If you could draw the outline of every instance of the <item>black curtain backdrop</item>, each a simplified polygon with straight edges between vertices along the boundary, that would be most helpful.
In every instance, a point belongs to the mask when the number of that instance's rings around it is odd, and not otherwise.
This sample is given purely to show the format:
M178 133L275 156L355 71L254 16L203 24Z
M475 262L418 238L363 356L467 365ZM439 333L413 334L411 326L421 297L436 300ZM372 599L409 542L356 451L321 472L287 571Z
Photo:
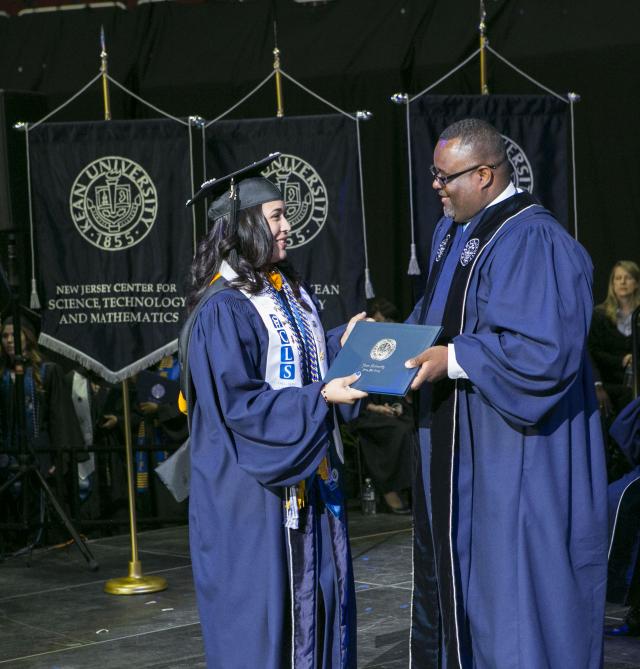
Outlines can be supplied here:
M324 6L310 7L289 0L230 2L151 3L125 10L107 8L80 10L0 18L0 88L43 92L51 110L75 92L99 70L99 25L105 25L111 74L144 98L176 115L198 114L212 119L248 93L272 68L273 21L276 17L283 70L345 110L370 109L375 117L362 126L367 221L370 232L370 262L375 291L395 301L405 314L413 301L406 271L409 255L409 233L404 109L389 103L389 95L399 91L418 92L450 70L478 47L478 1L472 0L444 3L433 0L336 0ZM610 266L620 257L640 261L640 184L639 173L640 137L633 124L640 97L640 2L612 0L605 7L595 0L487 0L488 32L492 46L517 66L560 94L575 90L583 99L576 107L577 175L580 240L592 255L596 270L596 301L604 299ZM489 84L492 94L534 94L542 91L488 54ZM438 94L478 94L479 66L477 58L431 92ZM67 107L55 120L90 120L102 118L100 87L96 86ZM232 119L275 115L275 88L270 81L256 96L233 112ZM319 114L330 110L284 80L286 115ZM114 118L154 117L158 114L111 87ZM0 0L0 10L15 11L16 2Z

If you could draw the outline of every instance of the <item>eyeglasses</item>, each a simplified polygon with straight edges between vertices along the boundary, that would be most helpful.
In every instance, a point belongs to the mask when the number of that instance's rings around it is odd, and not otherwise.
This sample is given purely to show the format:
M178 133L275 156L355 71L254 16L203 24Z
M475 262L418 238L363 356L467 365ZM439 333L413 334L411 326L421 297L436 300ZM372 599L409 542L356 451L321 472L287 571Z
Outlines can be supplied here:
M430 166L430 171L434 179L440 183L442 187L446 187L448 183L449 183L460 176L473 171L482 167L487 167L494 170L506 160L504 159L493 165L481 163L451 175L443 175L439 174L439 170L433 165Z

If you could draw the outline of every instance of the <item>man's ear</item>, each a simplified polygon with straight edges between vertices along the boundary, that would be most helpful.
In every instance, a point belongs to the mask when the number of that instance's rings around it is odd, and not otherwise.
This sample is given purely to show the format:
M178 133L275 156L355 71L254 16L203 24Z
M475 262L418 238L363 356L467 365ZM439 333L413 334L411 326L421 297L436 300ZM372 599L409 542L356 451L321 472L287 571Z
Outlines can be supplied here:
M494 172L491 168L487 167L481 167L478 169L478 173L481 179L481 188L484 189L488 188L492 185L495 178Z

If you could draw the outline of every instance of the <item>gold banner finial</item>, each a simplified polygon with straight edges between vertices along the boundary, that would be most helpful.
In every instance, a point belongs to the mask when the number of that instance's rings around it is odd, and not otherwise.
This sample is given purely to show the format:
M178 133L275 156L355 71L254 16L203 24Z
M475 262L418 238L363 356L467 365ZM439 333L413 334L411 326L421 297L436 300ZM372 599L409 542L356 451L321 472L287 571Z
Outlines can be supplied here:
M486 10L484 0L480 0L480 21L479 25L480 45L480 86L481 94L488 95L489 91L487 80L487 71L486 48L488 41L486 35Z
M276 95L277 107L277 117L281 119L284 115L284 109L282 89L282 83L280 67L280 51L277 42L277 25L275 20L273 25L274 29L274 48L273 53L274 57L273 68L275 72Z
M101 26L100 34L101 54L100 52L101 65L100 69L102 76L103 103L104 105L104 120L111 120L111 114L108 79L107 77L108 73L108 55L106 49L106 43L105 39L104 26Z

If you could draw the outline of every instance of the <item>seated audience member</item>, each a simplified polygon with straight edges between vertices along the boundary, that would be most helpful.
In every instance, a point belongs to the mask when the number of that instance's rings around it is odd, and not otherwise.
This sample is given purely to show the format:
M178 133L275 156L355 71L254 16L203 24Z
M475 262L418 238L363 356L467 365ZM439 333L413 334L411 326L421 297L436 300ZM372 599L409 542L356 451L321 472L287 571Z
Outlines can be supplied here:
M416 443L415 427L411 394L404 398L393 396L370 394L362 403L361 413L349 426L358 437L365 466L373 481L376 489L382 495L389 511L399 514L410 514L410 509L403 497L403 492L411 488L413 451ZM395 322L398 317L397 308L383 297L370 304L369 316L379 322Z
M640 268L632 261L623 260L616 263L611 271L606 299L594 309L588 344L591 357L600 379L596 386L601 409L607 413L611 408L616 414L631 401L632 356L631 320L633 312L640 304Z

